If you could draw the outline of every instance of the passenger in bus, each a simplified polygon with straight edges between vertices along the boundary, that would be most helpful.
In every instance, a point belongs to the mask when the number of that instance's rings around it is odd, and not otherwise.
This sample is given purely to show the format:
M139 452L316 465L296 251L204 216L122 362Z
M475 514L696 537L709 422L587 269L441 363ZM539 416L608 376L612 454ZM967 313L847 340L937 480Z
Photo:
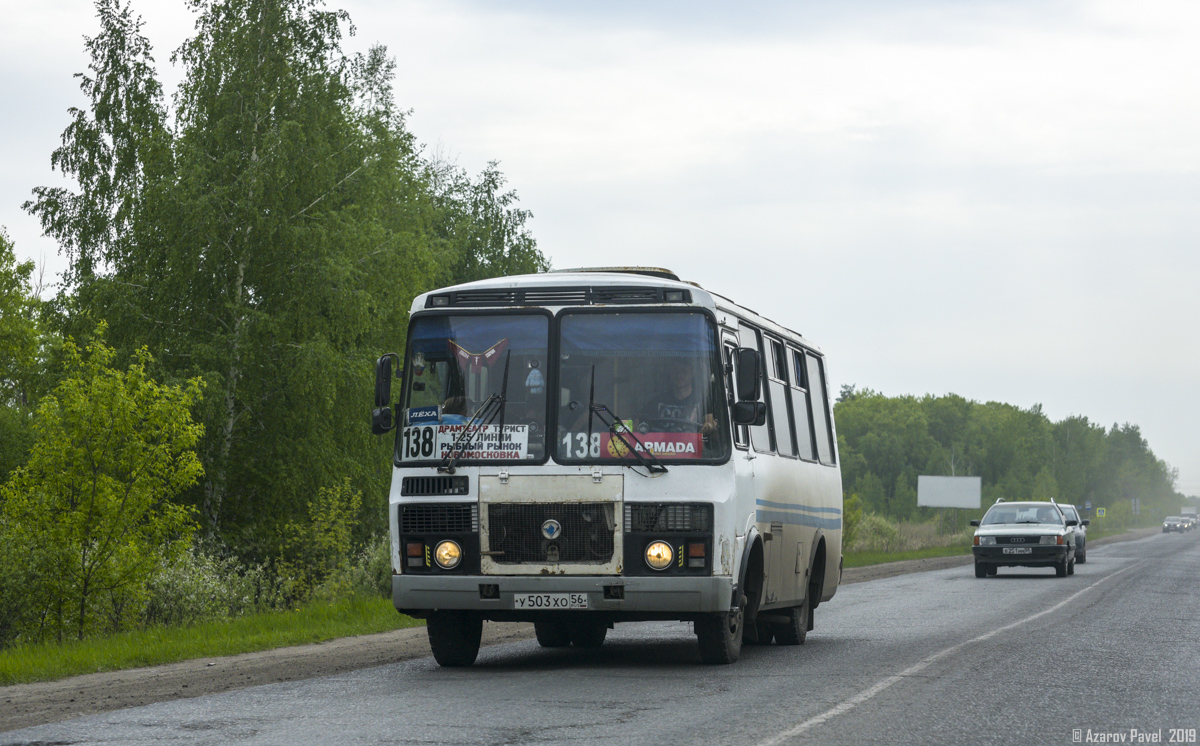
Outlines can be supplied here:
M672 358L666 365L667 374L665 387L655 395L643 410L643 418L637 429L642 432L698 432L707 436L716 430L716 422L712 413L708 412L702 390L695 383L696 376L692 366L686 358Z

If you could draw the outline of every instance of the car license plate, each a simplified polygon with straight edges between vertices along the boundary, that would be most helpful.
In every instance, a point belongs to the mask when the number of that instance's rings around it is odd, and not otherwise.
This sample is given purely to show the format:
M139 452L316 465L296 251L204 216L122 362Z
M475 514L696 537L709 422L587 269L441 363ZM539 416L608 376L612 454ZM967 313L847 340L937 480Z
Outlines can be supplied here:
M1032 554L1032 547L1007 547L1003 549L1003 554Z
M513 600L513 608L517 610L560 610L583 609L589 608L587 593L527 593L525 594L515 594Z

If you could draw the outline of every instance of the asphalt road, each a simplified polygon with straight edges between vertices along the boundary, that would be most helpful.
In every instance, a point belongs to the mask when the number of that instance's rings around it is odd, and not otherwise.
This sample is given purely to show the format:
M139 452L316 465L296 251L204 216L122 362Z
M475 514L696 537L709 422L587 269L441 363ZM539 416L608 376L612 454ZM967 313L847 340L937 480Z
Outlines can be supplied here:
M817 611L817 627L803 647L746 647L738 664L722 667L701 665L689 624L619 624L599 651L543 650L530 640L485 648L473 669L440 669L429 657L307 681L276 684L112 712L0 734L0 744L173 742L277 744L433 743L510 744L553 742L612 743L1024 743L1067 744L1104 734L1123 735L1126 744L1147 733L1171 744L1171 728L1185 728L1184 742L1196 742L1200 716L1200 531L1092 548L1074 576L1059 580L1051 570L1002 569L998 577L978 581L967 566L848 585Z

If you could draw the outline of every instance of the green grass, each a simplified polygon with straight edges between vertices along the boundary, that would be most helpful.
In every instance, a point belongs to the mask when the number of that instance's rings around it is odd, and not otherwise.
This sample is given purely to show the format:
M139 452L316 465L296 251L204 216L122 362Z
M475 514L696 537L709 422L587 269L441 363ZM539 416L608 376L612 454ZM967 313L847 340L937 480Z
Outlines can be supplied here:
M190 627L161 627L123 633L62 644L33 644L0 651L0 685L49 680L81 674L149 666L197 658L231 655L386 631L420 625L420 621L398 614L388 598L358 596L330 603L312 603L289 612L262 612L227 621L205 623Z
M935 547L918 550L899 552L848 552L844 554L844 562L843 567L848 569L905 560L945 557L966 555L971 553L971 547L966 545L945 547Z

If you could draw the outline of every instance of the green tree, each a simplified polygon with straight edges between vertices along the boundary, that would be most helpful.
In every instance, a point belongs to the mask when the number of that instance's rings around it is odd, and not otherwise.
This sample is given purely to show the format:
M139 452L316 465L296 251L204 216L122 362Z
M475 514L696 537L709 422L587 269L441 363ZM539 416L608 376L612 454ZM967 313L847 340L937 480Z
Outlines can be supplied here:
M157 80L149 41L141 34L142 20L134 15L128 2L123 7L118 0L95 0L101 32L84 40L91 59L88 73L77 74L88 108L70 108L72 120L62 135L62 145L52 153L51 166L77 181L78 192L62 187L38 187L24 208L39 217L45 233L57 240L71 262L63 278L69 288L85 284L103 267L118 262L122 251L126 250L148 178L169 159L169 135L161 85Z
M1030 498L1036 500L1062 499L1061 498L1057 481L1051 472L1049 466L1043 466L1036 476L1034 482L1034 486Z
M41 337L38 321L39 300L29 282L35 266L31 262L17 263L12 242L0 227L0 480L4 480L12 469L23 463L32 441L31 420L36 397L37 375Z
M315 499L308 504L306 521L289 523L285 530L284 550L285 556L281 562L282 575L291 579L291 594L294 600L305 600L317 586L336 571L347 569L354 548L352 536L362 500L362 493L352 488L348 477L333 486L319 490Z
M203 429L191 420L190 409L200 397L200 380L192 380L182 387L160 385L146 376L150 355L143 349L125 372L110 367L115 352L97 341L88 347L86 356L68 339L64 347L67 376L40 404L35 425L37 438L28 462L0 489L4 499L0 519L0 554L25 557L35 583L25 596L42 635L83 637L101 623L102 611L113 628L136 612L143 585L169 552L185 545L193 524L192 511L171 500L198 480L203 471L194 451Z
M28 205L72 259L71 290L55 302L61 328L79 336L101 318L109 322L109 341L126 357L145 344L157 352L155 373L168 382L203 377L209 392L198 415L206 430L199 451L206 477L185 498L197 507L206 533L258 562L279 555L282 527L305 516L306 497L346 477L369 498L362 507L361 534L380 532L386 525L387 443L371 437L365 423L372 392L373 361L381 352L402 348L411 298L441 282L547 267L526 227L527 217L493 165L476 182L423 159L392 97L393 62L381 46L351 57L340 48L347 15L326 10L319 0L195 0L196 33L173 54L184 76L171 110L165 109L140 21L114 0L97 0L102 32L87 43L93 59L83 87L91 108L75 112L53 164L78 182L78 191L40 189Z
M464 170L451 163L432 159L424 171L431 187L434 218L432 232L437 237L440 260L439 285L451 285L498 276L543 272L549 270L550 264L536 247L536 243L525 224L533 213L516 207L518 200L515 190L504 191L505 178L493 160L473 182Z

